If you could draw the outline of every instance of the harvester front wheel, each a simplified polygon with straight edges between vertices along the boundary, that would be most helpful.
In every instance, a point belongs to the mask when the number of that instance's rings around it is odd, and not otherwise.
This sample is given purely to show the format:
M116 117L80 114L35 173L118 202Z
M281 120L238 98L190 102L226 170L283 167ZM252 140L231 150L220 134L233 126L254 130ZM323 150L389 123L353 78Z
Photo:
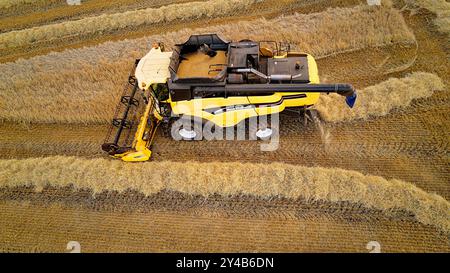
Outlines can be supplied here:
M172 123L171 128L171 135L173 139L177 140L202 140L203 137L202 132L202 123L196 119L191 117L182 117L177 119Z

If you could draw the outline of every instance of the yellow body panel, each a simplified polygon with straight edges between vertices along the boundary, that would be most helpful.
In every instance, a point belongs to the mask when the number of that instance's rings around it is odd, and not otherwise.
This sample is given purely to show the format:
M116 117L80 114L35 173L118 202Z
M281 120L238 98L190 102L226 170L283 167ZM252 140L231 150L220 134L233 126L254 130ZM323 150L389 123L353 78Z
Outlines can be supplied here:
M319 99L320 93L307 93L277 92L272 95L266 96L246 96L222 98L209 98L172 102L169 99L173 113L177 115L185 115L199 117L206 121L210 121L222 127L234 126L247 118L252 117L277 113L281 112L287 107L297 107L314 105ZM313 56L307 55L310 84L316 84L320 83L317 66ZM229 111L213 114L203 110L218 108L228 106L236 106L244 109L239 109L235 107L233 111ZM283 98L286 96L298 95L303 93L306 97L302 98L288 99ZM266 107L245 107L254 104L260 104L269 105ZM278 58L285 58L285 56L275 56ZM290 54L299 54L292 51Z

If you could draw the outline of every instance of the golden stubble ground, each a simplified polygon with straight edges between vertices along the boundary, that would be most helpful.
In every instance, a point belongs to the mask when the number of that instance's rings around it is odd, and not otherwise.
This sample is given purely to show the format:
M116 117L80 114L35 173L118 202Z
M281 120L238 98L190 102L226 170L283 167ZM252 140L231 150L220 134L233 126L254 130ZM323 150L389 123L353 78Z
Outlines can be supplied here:
M198 209L181 212L174 211L124 212L99 211L61 206L55 203L49 206L38 205L25 202L4 201L0 203L0 213L2 221L2 231L0 235L0 246L2 251L68 252L66 248L68 241L79 241L82 252L194 252L198 251L215 252L370 252L365 247L370 240L380 242L382 252L449 252L448 238L433 229L414 222L391 220L379 215L380 219L361 219L357 216L340 217L325 213L296 216L296 211L285 211L284 216L270 215L253 215L237 214L230 216L218 209Z

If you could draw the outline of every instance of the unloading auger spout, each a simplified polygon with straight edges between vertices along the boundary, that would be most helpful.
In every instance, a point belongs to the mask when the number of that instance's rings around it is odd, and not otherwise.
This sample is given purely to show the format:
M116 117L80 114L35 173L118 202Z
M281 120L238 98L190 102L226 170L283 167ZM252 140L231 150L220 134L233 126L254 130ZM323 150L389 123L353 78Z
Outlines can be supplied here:
M281 92L285 93L289 92L296 93L302 92L303 93L335 93L346 97L346 102L351 109L353 107L357 96L356 91L351 84L342 84L272 84L271 85L265 84L239 85L230 85L214 87L193 87L194 96L206 94L213 94L220 95L225 97L238 95L243 93L255 96L265 94L269 90L273 92Z

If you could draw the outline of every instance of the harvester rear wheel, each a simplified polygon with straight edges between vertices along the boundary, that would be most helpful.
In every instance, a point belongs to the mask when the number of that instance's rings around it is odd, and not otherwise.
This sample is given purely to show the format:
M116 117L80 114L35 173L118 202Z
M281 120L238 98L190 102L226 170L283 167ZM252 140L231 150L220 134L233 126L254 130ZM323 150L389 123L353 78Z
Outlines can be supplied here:
M274 135L278 134L279 128L278 124L273 123L271 118L269 117L271 116L260 116L257 123L255 122L256 118L252 119L249 120L249 136L250 140L270 140Z

